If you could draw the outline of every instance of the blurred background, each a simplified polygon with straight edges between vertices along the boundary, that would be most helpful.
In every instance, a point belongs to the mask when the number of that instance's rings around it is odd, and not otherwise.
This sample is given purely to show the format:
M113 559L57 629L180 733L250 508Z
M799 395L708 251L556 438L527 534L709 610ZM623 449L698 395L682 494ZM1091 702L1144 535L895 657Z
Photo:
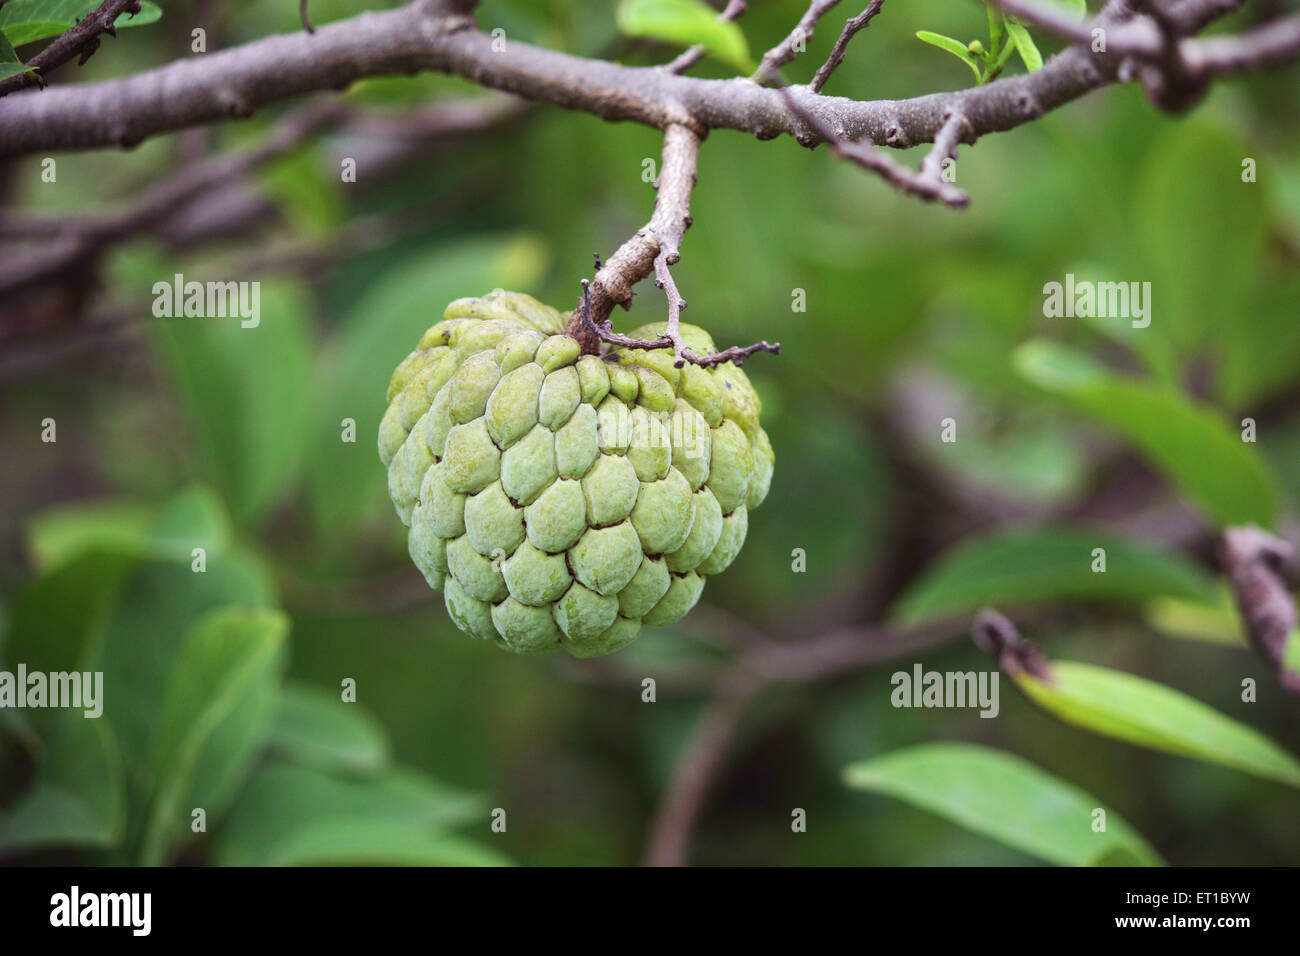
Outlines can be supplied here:
M650 825L714 681L754 629L786 642L905 616L1032 607L1023 629L1050 654L1134 672L1177 688L1300 752L1296 702L1236 636L1169 624L1169 599L1190 602L1215 588L1214 529L1245 519L1287 528L1300 487L1300 70L1221 82L1189 116L1160 115L1135 87L1109 88L959 154L956 180L973 198L963 213L907 199L825 151L716 131L705 143L677 285L719 345L779 339L783 352L747 361L778 460L771 495L751 519L746 549L676 630L646 632L630 650L597 662L512 657L461 636L409 560L374 446L389 373L451 300L504 286L570 309L596 252L607 256L649 218L654 196L642 164L660 159L660 134L543 106L520 107L461 81L427 75L361 82L299 142L125 228L92 234L63 259L58 235L9 235L5 257L51 261L0 296L0 579L4 664L105 671L103 721L0 710L0 858L10 862L483 862L632 865L642 858ZM1300 863L1295 790L1221 767L1140 749L1063 724L1003 686L1000 715L891 707L892 672L992 667L956 627L949 639L819 681L774 683L748 706L700 817L690 859L699 864L1031 864L1038 860L894 799L846 788L843 767L917 742L970 741L1013 752L1114 807L1172 863L1189 866ZM42 182L42 156L0 165L5 217L77 223L130 210L167 178L212 156L259 149L303 102L237 122L150 140L131 150L56 155L57 181ZM855 43L825 92L863 99L901 98L968 85L968 68L913 36L923 28L969 40L986 36L984 7L966 0L887 6ZM1209 417L1235 440L1245 416L1258 423L1256 444L1230 443L1252 462L1233 471L1211 455L1161 458L1158 414L1144 438L1125 430L1123 396L1107 413L1056 387L1017 350L1032 339L1069 349ZM103 79L187 56L198 25L211 51L299 26L294 3L166 3L159 23L122 32L58 83ZM650 65L677 51L618 35L610 3L487 0L478 21L514 40ZM1051 561L1032 547L980 553L982 542L1049 543L1078 528L1153 554L1165 572L1095 583L1082 567L1027 584L1023 572ZM151 317L152 285L175 275L261 281L261 324ZM1043 315L1043 285L1067 275L1152 283L1151 327ZM755 0L741 23L754 52L778 42L806 5ZM786 77L807 82L853 4L830 16ZM643 282L622 330L663 317L664 295ZM384 4L312 0L317 25ZM191 571L193 541L206 542L206 572ZM1258 3L1229 30L1284 7ZM1259 680L1259 702L1241 702L1244 677ZM807 810L807 833L791 832L791 808ZM194 833L189 807L206 807L206 831ZM641 702L642 678L657 679L657 702ZM339 182L343 159L356 159L356 183ZM507 811L506 832L490 830L492 809ZM710 59L694 75L729 75ZM358 703L337 706L349 678ZM959 440L940 441L950 416ZM954 547L976 556L954 568Z

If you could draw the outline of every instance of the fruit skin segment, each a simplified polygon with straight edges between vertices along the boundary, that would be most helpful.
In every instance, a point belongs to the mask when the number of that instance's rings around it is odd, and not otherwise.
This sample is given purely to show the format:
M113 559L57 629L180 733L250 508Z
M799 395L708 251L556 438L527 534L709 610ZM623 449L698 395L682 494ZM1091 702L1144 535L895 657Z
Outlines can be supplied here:
M770 441L760 425L761 401L743 371L734 365L674 367L672 351L616 348L601 356L582 354L578 342L564 333L569 317L527 295L497 290L483 297L455 300L393 372L378 436L379 455L388 472L390 499L407 530L410 556L432 588L443 591L449 616L462 632L520 654L536 654L562 649L579 658L616 652L636 639L643 625L666 626L678 622L699 600L707 576L724 572L743 547L750 514L768 494L775 461ZM700 355L715 347L702 328L682 324L683 339ZM634 338L658 338L664 322L634 330Z

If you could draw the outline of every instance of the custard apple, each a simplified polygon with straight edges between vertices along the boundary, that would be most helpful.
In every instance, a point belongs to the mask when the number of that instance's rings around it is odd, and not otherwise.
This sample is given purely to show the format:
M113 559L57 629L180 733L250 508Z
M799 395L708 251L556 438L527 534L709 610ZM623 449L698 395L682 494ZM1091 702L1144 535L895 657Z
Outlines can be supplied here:
M526 295L496 290L485 297L455 300L393 373L377 443L388 473L390 497L408 531L409 554L432 588L443 591L449 616L463 632L520 653L542 653L562 647L577 658L608 654L631 643L644 625L663 626L678 622L698 601L706 578L729 567L745 540L749 513L765 499L775 462L769 438L759 425L760 400L744 373L734 365L674 367L672 350L613 349L601 355L582 354L578 341L564 333L568 317ZM682 335L694 350L705 355L715 349L704 330L682 324ZM664 330L663 322L638 329L633 336L654 339Z

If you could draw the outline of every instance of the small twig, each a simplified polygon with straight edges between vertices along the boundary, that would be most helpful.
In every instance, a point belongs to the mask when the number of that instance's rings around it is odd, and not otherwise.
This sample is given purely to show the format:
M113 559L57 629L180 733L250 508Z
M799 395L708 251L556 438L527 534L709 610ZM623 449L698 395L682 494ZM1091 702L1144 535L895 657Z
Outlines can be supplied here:
M987 607L976 615L971 625L971 636L977 648L997 659L999 668L1009 675L1026 673L1045 681L1052 680L1050 668L1040 646L1022 637L1013 622L996 610Z
M887 154L877 150L868 138L852 141L838 135L797 102L789 87L783 85L778 87L789 109L822 141L826 142L837 155L879 175L902 192L926 199L939 201L951 207L960 208L969 204L969 196L962 190L943 179L941 175L932 175L924 165L920 172L914 171ZM935 149L929 155L940 157L935 161L941 173L942 159L952 154L963 130L969 130L969 125L961 115L953 113L948 115L936 137ZM938 151L943 140L943 152Z
M793 30L778 44L766 52L752 78L755 82L764 83L775 78L782 67L794 60L800 51L814 35L815 27L822 17L838 4L839 0L812 0L808 9Z
M1221 563L1231 582L1250 642L1263 657L1277 668L1279 682L1290 692L1300 694L1300 674L1285 667L1286 644L1297 625L1297 610L1286 583L1295 571L1296 549L1288 542L1252 525L1227 528L1223 533L1220 551Z
M742 668L728 673L719 683L713 697L697 723L675 767L663 799L652 822L644 862L650 866L683 866L687 861L691 837L709 792L723 764L733 738L748 704L763 685L762 681Z
M936 136L931 149L923 160L920 169L920 176L934 182L943 182L944 162L949 159L955 159L956 149L969 125L966 119L962 114L954 112L950 114Z
M752 643L736 660L736 665L719 679L713 697L701 715L675 767L652 824L644 859L649 866L679 866L688 863L691 839L712 788L723 770L727 753L748 707L758 694L773 683L802 683L833 677L940 643L960 632L961 624L954 620L927 623L907 630L888 627L837 630L808 641L777 643L753 627L745 626Z
M311 34L315 34L315 29L310 21L308 9L308 0L299 0L299 12L302 25L307 33Z
M666 72L677 74L683 73L691 68L703 58L707 52L704 46L698 44L689 48L673 60L661 67ZM718 19L722 21L734 21L744 14L747 8L747 0L729 0L725 8L718 14Z
M116 37L115 20L124 13L134 15L140 12L140 0L106 0L83 18L34 56L26 65L34 69L36 73L22 73L0 81L0 97L31 86L44 88L46 75L76 56L82 66L98 48L100 35L105 33Z
M688 363L704 367L711 367L728 362L741 366L745 358L760 351L779 355L780 344L763 341L747 346L734 346L702 356L686 345L680 333L678 322L680 311L685 305L665 268L667 286L655 283L669 292L669 322L664 334L657 339L635 338L614 331L608 319L598 324L593 317L589 280L580 280L583 290L582 297L567 332L581 341L601 342L624 348L650 350L672 347L675 355L675 366L680 368ZM657 268L663 257L656 257ZM681 304L674 309L674 300ZM598 348L590 354L600 353Z
M882 9L884 0L872 0L862 12L847 21L827 60L817 71L809 85L813 92L820 93L826 82L843 61L848 44L857 33L866 27L869 23Z

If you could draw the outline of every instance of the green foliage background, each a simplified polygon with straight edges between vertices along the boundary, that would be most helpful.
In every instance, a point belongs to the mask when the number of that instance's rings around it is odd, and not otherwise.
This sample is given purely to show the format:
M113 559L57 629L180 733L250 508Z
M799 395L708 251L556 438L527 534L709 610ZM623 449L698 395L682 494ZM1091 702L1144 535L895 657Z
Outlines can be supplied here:
M614 661L625 682L595 683L569 662L508 657L463 638L410 564L373 445L389 371L450 300L504 286L568 309L596 251L606 256L647 219L654 197L641 172L661 147L658 133L545 107L490 135L451 144L379 181L338 184L336 143L309 144L260 174L279 214L260 231L278 248L341 236L349 221L400 214L402 236L378 249L353 244L312 279L262 263L262 325L147 318L153 281L228 276L251 248L245 240L179 253L145 241L120 247L103 276L105 299L135 308L126 334L38 359L0 381L6 665L102 666L110 683L104 722L0 716L0 857L23 861L628 863L638 861L650 817L703 698L676 675L709 675L719 664L689 616L679 632L650 632ZM1216 522L1291 516L1300 487L1300 157L1296 69L1223 83L1188 117L1158 115L1135 88L1112 88L960 153L957 181L974 199L962 214L908 200L824 151L717 131L706 142L677 284L719 344L780 339L783 355L749 361L778 460L771 496L751 522L746 551L704 598L783 639L858 612L875 619L949 547L1024 524L1052 541L1048 512L1086 526L1088 496L1125 467L1138 476L1133 496L1175 494ZM889 674L898 669L970 670L989 666L968 641L958 641L822 685L771 689L748 719L700 828L694 860L703 863L1019 864L1038 860L904 804L844 787L843 767L915 743L968 740L1013 752L1112 806L1172 864L1300 863L1296 790L1220 767L1139 749L1058 722L1003 685L1001 716L891 708ZM1041 604L1070 609L1041 638L1049 654L1131 671L1178 688L1300 753L1300 724L1263 662L1236 646L1170 637L1141 613L1151 597L1205 598L1207 573L1163 562L1096 594L1085 564L1018 591L1013 554L975 560L1009 574L900 605ZM918 28L974 39L985 29L981 6L952 1L886 9L856 41L826 92L860 98L900 98L969 83L965 66L914 39ZM57 185L40 183L38 157L21 162L9 177L12 205L50 214L108 205L171 166L175 141L160 137L131 152L59 155ZM479 23L539 45L651 64L673 51L619 38L609 4L488 0ZM1067 274L1153 283L1151 328L1042 317L1042 285ZM176 2L157 24L108 41L81 75L107 77L183 55L192 11ZM1048 372L1026 374L1023 343L1046 339L1142 380L1146 398L1091 381L1086 401ZM1235 436L1242 416L1259 420L1259 441L1236 463L1169 447L1164 436L1196 402L1211 408L1210 432ZM463 82L422 75L361 83L349 97L389 110L477 91ZM210 31L222 46L297 26L294 4L222 4ZM742 25L753 51L765 50L790 28L802 3L753 3ZM897 405L919 381L944 398L933 419L897 423ZM786 75L804 81L824 59L840 23L832 16ZM962 514L941 492L955 485L1018 508ZM221 146L256 142L275 115L215 129ZM643 283L625 328L661 317L663 294ZM167 810L206 805L210 833L193 840ZM359 4L312 2L317 24L354 13ZM193 540L210 541L206 574L188 569ZM959 419L958 445L938 443L939 417ZM659 677L659 703L640 703L640 677ZM336 703L342 679L356 679L358 706ZM1259 681L1260 702L1240 702L1241 678ZM508 832L489 833L489 810L506 808ZM808 833L790 833L792 807L808 810ZM356 419L357 443L339 441L341 419ZM39 441L44 418L58 421L58 443ZM1151 427L1124 425L1150 400ZM807 573L791 573L793 548L806 549ZM1258 182L1242 183L1244 158L1257 161ZM791 311L793 289L806 290L807 311ZM729 75L707 59L697 73Z

